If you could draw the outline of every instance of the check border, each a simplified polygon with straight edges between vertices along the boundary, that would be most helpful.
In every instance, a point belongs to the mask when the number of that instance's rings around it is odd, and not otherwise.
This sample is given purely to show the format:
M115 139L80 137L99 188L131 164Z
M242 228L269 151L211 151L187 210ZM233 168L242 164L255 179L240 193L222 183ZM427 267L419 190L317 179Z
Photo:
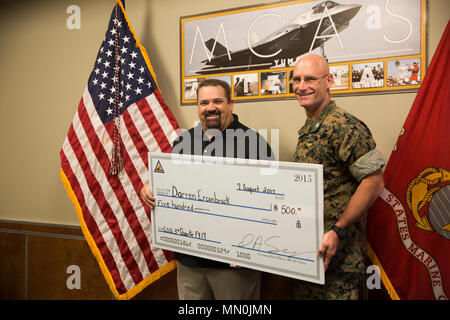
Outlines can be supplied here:
M191 255L227 263L231 263L254 269L278 274L307 281L323 284L325 280L324 275L322 258L317 257L317 260L291 256L285 254L244 247L234 244L230 245L241 250L256 251L260 253L279 256L301 260L308 263L316 263L314 275L304 273L299 271L295 272L273 266L269 268L265 265L255 262L245 262L235 257L225 257L217 253L211 252L200 252L197 250L179 246L160 241L156 235L160 232L182 239L186 238L218 244L222 243L213 239L205 239L159 230L157 229L158 225L157 215L154 209L152 211L152 235L154 246ZM257 167L262 169L275 170L293 170L300 168L298 163L290 162L229 158L177 154L157 153L149 153L149 172L152 192L157 198L162 196L171 198L185 199L191 201L206 201L175 197L167 195L155 194L154 179L154 175L157 174L153 169L160 160L180 161L184 164L193 163L211 164L218 163L224 165L230 165L248 167ZM314 212L319 213L314 215L315 223L315 233L316 237L314 240L317 248L319 248L322 240L323 232L323 189L321 189L323 182L322 166L313 164L301 164L301 172L311 172L314 176L315 199L314 200ZM244 220L261 223L271 223L267 222L247 219L200 211L189 211L189 213L215 215L220 217ZM267 209L240 205L238 204L226 204L214 203L220 205L226 205L265 210ZM169 209L187 211L183 209L171 208Z

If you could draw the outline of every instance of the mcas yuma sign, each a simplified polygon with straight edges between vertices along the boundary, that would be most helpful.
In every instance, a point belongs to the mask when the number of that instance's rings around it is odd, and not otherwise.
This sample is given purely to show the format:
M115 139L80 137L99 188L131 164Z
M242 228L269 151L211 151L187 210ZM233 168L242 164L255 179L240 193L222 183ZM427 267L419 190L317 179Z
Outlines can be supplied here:
M181 66L181 103L195 103L197 83L208 77L219 77L231 84L234 100L241 100L292 97L294 93L289 85L293 66L300 56L310 53L325 55L330 63L336 84L332 90L336 94L413 89L419 87L426 64L426 0L360 0L304 1L289 1L201 14L180 18ZM369 70L366 82L362 83L360 77L352 77L351 71L363 72L364 68ZM412 72L414 61L419 69ZM407 80L414 74L415 82Z

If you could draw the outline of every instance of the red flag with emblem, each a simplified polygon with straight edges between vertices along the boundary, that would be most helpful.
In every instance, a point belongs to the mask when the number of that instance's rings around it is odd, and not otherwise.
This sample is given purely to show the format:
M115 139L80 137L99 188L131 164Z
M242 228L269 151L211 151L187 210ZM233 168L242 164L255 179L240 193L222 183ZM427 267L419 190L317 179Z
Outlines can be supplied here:
M449 136L450 129L450 64L450 24L448 24L428 69L427 73L402 129L396 148L391 155L384 174L385 188L368 214L367 229L369 258L380 267L383 282L392 299L447 299L450 286L450 144Z

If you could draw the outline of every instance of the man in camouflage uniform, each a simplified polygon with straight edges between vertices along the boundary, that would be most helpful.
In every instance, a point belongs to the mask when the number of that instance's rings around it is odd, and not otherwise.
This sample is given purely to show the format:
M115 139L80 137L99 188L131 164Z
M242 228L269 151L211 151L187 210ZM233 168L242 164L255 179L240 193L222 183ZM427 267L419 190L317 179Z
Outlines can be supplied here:
M296 63L293 75L293 88L300 106L304 107L307 118L306 122L299 132L299 137L295 155L295 162L323 164L324 182L324 234L318 254L324 258L325 276L325 286L301 281L296 282L295 294L297 299L357 299L359 283L364 267L366 248L365 219L367 210L385 187L381 169L385 163L381 154L375 147L376 145L367 126L361 121L337 106L330 98L330 89L333 83L333 77L326 61L320 56L311 54L304 57Z

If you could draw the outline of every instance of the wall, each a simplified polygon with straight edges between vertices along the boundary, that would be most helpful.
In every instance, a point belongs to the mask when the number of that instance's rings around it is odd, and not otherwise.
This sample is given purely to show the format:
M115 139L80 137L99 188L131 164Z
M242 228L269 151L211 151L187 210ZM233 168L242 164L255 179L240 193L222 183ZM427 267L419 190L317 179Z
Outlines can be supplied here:
M75 226L66 226L47 224L0 221L0 250L1 254L0 265L0 300L50 300L93 299L110 300L114 298L102 273L83 236L80 228ZM176 272L172 271L140 292L134 299L159 300L157 299L173 300L177 299L176 280Z
M90 1L85 0L71 1L42 0L38 1L2 1L2 9L0 13L0 60L2 76L0 90L0 103L2 114L0 121L0 144L2 152L0 167L3 173L0 185L0 219L78 225L76 214L59 178L59 151L75 112L105 32L114 0ZM205 12L262 3L261 0L204 1L200 0L181 1L177 0L130 0L125 2L130 20L140 40L147 49L163 95L182 127L190 128L196 118L196 106L179 106L179 42L179 17ZM402 125L414 100L415 93L335 98L338 103L367 123L371 129L382 153L388 159ZM291 161L297 137L296 132L305 119L304 111L297 104L295 100L242 103L237 103L235 108L243 122L256 129L263 128L280 130L280 160ZM429 58L433 54L449 17L450 2L443 0L429 0L429 36ZM78 5L81 10L81 30L69 30L66 26L67 17L66 8L72 4Z
M69 232L70 236L53 236L54 229L42 231L40 226L24 231L21 224L11 226L7 221L22 221L71 226L79 226L74 208L67 196L59 177L59 151L76 110L104 34L114 1L110 0L94 1L4 0L0 13L0 68L1 72L0 103L2 114L0 118L0 167L2 171L0 186L0 218L3 228L11 228L3 232L0 243L3 256L13 257L15 261L4 259L0 269L13 276L19 269L22 274L11 287L16 298L35 298L32 289L40 283L26 283L33 275L39 280L43 266L33 264L33 252L55 247L54 251L48 251L58 259L63 239L72 242L69 246L91 257L78 229ZM182 127L189 128L197 118L195 106L180 106L179 87L180 58L179 17L194 14L261 3L261 0L192 0L188 1L172 0L127 0L126 5L130 20L143 45L147 48L162 94ZM416 93L395 94L336 98L337 103L366 122L371 129L380 149L387 161ZM237 103L234 108L244 123L256 129L280 129L280 160L291 161L299 129L305 119L304 112L294 100ZM449 0L429 0L428 56L430 61L449 18L450 4ZM81 30L69 30L66 26L66 7L76 3L81 9ZM290 285L280 278L272 283L269 298ZM92 277L98 277L95 262L89 260L86 268L93 271ZM103 281L99 285L100 297L110 297ZM170 294L174 295L174 275L165 280L173 287ZM30 256L18 254L24 250L29 250ZM54 298L51 291L44 298ZM63 273L60 277L62 282L67 275ZM65 268L69 261L60 264ZM27 285L28 291L21 290Z

